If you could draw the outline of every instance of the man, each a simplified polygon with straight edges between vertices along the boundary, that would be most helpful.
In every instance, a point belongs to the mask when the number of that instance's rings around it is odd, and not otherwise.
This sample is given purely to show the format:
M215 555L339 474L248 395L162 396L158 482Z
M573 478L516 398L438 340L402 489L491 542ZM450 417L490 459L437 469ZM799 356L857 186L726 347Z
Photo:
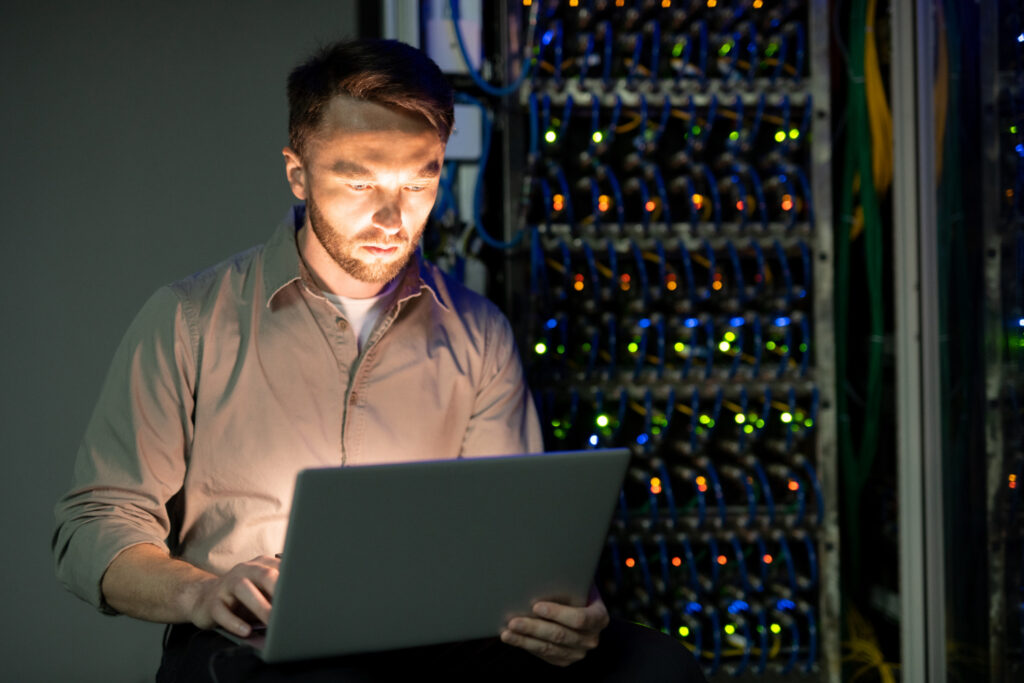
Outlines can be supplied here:
M293 72L288 80L290 145L283 150L287 181L302 202L263 245L158 291L133 321L115 357L77 458L74 486L58 504L53 546L59 577L72 591L105 611L171 624L160 679L194 680L215 671L229 641L209 630L217 626L244 637L269 617L295 475L302 468L541 451L539 427L507 321L491 303L448 280L415 250L437 192L444 150L453 122L452 92L436 65L417 50L393 41L359 41L327 47ZM470 661L516 661L513 647L563 668L584 658L608 623L607 611L597 595L586 608L538 602L533 616L512 619L496 643L425 655L441 668ZM296 670L270 672L251 659L228 667L230 675L297 676ZM390 665L380 658L356 663L375 671ZM348 672L354 659L320 665Z

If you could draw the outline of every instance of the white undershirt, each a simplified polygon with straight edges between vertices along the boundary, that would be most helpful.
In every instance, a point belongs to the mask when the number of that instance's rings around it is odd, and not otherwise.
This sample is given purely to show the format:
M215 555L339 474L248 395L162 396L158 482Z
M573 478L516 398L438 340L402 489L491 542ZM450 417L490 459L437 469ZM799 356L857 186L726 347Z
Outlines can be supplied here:
M383 290L375 296L367 298L351 298L327 292L323 294L336 307L352 328L357 340L357 347L360 351L368 339L377 320L383 311L384 299L397 287L398 277L385 286Z

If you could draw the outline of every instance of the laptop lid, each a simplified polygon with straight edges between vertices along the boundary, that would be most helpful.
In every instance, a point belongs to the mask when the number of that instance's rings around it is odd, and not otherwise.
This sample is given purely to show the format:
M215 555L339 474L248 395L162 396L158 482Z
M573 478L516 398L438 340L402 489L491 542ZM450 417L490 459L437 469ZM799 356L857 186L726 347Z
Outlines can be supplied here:
M532 603L545 598L579 606L585 603L628 461L627 448L356 467L305 470L298 475L278 583L261 656L268 663L376 651L496 636L512 616L530 614Z

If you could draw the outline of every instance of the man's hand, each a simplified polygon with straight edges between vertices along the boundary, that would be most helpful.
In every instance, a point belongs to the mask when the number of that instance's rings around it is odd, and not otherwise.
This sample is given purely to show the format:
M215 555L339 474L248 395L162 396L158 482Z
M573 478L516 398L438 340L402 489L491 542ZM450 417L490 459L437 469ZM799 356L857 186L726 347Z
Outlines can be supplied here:
M246 638L252 632L251 624L257 621L267 625L270 616L271 602L279 574L279 558L261 556L235 566L221 577L212 576L195 583L186 590L183 597L189 618L197 627L204 629L219 627Z
M598 645L600 632L609 624L608 612L596 589L592 589L589 604L585 607L573 607L550 602L538 602L533 607L535 617L518 617L511 619L500 637L503 642L523 649L556 666L567 666L584 658L587 652Z
M207 629L219 626L243 638L251 633L251 623L268 621L271 603L279 572L279 559L263 556L237 565L222 576L217 576L178 559L170 557L166 549L149 544L140 544L128 548L114 558L102 579L101 590L107 604L119 612L138 618L161 623L176 623L191 622L201 628Z

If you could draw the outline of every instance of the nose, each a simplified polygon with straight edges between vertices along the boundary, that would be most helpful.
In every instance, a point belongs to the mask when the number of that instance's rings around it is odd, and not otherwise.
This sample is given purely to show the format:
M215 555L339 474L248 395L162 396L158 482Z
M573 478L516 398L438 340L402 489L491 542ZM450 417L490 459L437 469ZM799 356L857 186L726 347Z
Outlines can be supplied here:
M402 213L400 201L400 194L385 193L382 197L379 205L373 215L371 220L374 227L378 228L390 235L397 233L402 227Z

